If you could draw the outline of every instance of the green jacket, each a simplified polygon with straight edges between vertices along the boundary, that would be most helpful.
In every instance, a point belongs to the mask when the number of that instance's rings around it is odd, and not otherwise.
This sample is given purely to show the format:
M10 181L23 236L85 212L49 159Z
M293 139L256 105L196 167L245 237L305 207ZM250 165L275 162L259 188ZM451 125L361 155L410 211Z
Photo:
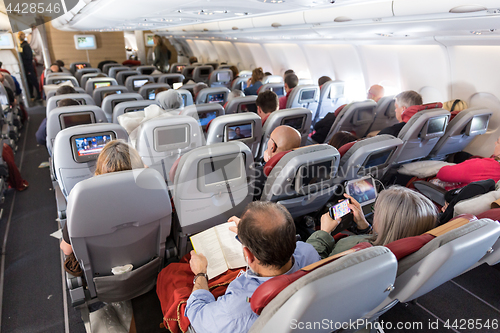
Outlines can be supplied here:
M370 239L374 236L369 234L349 236L341 239L336 243L333 237L329 233L319 230L315 232L307 239L307 243L312 245L316 250L322 259L326 258L350 249L356 245L360 243L367 242L371 243Z

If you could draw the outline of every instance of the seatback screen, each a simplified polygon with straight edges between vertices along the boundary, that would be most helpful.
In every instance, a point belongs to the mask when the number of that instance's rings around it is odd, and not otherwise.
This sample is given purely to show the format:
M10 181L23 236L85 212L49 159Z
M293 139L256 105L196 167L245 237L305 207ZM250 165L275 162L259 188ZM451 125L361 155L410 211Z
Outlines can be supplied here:
M70 139L73 151L73 155L76 162L81 163L96 159L106 144L116 138L114 132L103 132L101 133L75 136Z
M65 82L72 81L69 79L55 79L57 80L53 80L52 83L53 84L58 85Z
M123 82L125 82L128 77L138 75L137 73L126 73L124 74L123 75Z
M200 76L206 76L210 75L210 69L200 69Z
M301 92L299 100L299 103L308 102L314 100L315 92L315 90L305 90Z
M111 101L111 105L112 109L114 109L116 105L120 104L120 103L129 101L133 101L136 99L117 99L119 100L115 100Z
M172 87L174 88L172 89L178 89L183 86L182 82L177 82L173 83Z
M102 81L100 82L95 82L93 83L94 87L94 89L96 89L102 87L107 87L111 86L111 82L109 81Z
M216 76L217 81L222 82L227 82L231 80L231 77L229 72L219 72L221 73L217 73L217 78Z
M477 116L472 119L470 133L473 134L477 132L481 132L486 130L488 126L489 119L489 115L480 115L482 116Z
M77 70L83 69L87 67L87 64L83 63L81 64L76 64L76 66L75 66Z
M318 183L330 180L332 173L332 161L331 160L327 161L301 167L299 171L299 176L301 180L300 182L301 184L300 188L302 188Z
M154 71L154 69L152 68L146 68L142 70L142 74L147 75L151 75Z
M170 129L172 128L167 128L158 131L158 137L157 141L158 145L166 145L179 143L184 142L186 142L186 132L185 128L178 128Z
M180 73L183 71L186 66L182 65L177 65L176 67L176 71Z
M240 103L238 107L237 113L248 112L252 112L257 113L257 107L255 103L250 103L246 104L244 103Z
M142 79L140 80L134 80L133 83L134 90L138 90L147 83L150 81L147 79Z
M209 122L217 117L217 111L205 111L203 112L198 112L200 126L205 127Z
M240 158L229 158L225 159L211 159L203 164L204 170L205 185L208 185L236 179L241 177L241 163Z
M366 168L369 168L384 165L386 164L393 150L389 149L381 152L375 153L369 156L363 165L365 169Z
M82 99L74 98L72 99L76 101L81 105L86 105L86 103L85 99ZM56 102L57 107L60 107L60 103L65 99L62 99Z
M282 125L286 125L294 128L300 131L302 129L304 120L304 117L291 117L287 118L284 118L282 122Z
M229 141L245 139L253 137L252 128L253 130L252 123L248 123L250 124L243 124L230 126L226 126L225 133L226 140L224 141Z
M216 94L208 94L206 99L207 103L218 103L223 104L224 102L225 94L223 93L218 93Z
M432 134L442 132L444 132L445 127L446 123L446 117L442 117L438 118L432 119L429 121L429 123L427 131L428 134Z
M367 203L375 201L377 195L376 188L374 183L374 179L371 177L366 177L368 178L363 178L355 180L350 181L347 183L346 192L361 204Z
M135 108L131 107L132 108L126 108L124 109L124 113L134 112L143 111L144 111L144 107Z
M344 92L344 88L342 85L338 85L337 84L329 86L331 87L329 94L329 98L331 99L335 99L340 97L343 96Z
M60 121L61 129L64 129L75 126L80 125L95 123L94 113L89 111L89 112L67 113L60 114L59 117Z
M278 88L271 88L271 91L275 92L278 96L284 96L284 88L282 87Z
M156 96L155 89L151 89L147 91L147 95L149 100L155 100Z

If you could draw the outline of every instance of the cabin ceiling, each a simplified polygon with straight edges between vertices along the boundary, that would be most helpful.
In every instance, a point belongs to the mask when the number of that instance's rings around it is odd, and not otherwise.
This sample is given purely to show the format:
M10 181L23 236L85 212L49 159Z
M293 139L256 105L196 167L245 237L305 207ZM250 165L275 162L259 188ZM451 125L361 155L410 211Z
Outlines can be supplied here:
M443 36L500 35L500 0L477 0L473 2L464 0L253 0L82 0L74 9L52 22L57 29L72 31L120 31L151 30L170 37L213 39L285 39L314 40L327 38L334 39L421 38Z

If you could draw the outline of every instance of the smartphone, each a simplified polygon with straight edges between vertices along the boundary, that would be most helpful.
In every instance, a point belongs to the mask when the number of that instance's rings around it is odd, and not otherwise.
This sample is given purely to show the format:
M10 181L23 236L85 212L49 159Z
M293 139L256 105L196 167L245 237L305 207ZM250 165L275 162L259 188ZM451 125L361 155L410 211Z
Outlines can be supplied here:
M329 209L329 213L331 218L336 220L341 219L339 224L331 234L332 236L342 231L347 229L354 223L353 214L351 210L348 206L349 202L349 199L346 199L333 206Z
M341 218L351 212L350 208L348 207L349 201L349 199L346 199L333 206L329 209L329 213L331 218L336 220Z

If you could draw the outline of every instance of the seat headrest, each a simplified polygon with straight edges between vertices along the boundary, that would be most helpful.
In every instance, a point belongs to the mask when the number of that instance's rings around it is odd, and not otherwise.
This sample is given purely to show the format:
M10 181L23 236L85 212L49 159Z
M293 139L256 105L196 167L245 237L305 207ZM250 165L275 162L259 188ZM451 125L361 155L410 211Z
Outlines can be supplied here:
M403 122L407 123L416 113L423 110L439 108L440 109L442 108L443 104L439 102L435 103L430 103L422 105L416 105L408 107L402 114L402 118Z
M289 150L287 151L281 152L276 154L267 162L266 163L264 167L264 173L266 176L267 177L275 166L281 159L284 156L288 153L292 151L293 150Z
M352 141L340 147L338 151L339 151L340 156L343 157L352 146L355 146L353 145L359 141Z
M270 302L283 290L293 282L321 267L347 255L373 246L369 243L366 242L358 244L351 249L343 252L331 257L327 258L303 268L295 273L288 275L285 274L277 276L265 282L256 289L250 300L252 311L258 315L260 315L265 306Z

